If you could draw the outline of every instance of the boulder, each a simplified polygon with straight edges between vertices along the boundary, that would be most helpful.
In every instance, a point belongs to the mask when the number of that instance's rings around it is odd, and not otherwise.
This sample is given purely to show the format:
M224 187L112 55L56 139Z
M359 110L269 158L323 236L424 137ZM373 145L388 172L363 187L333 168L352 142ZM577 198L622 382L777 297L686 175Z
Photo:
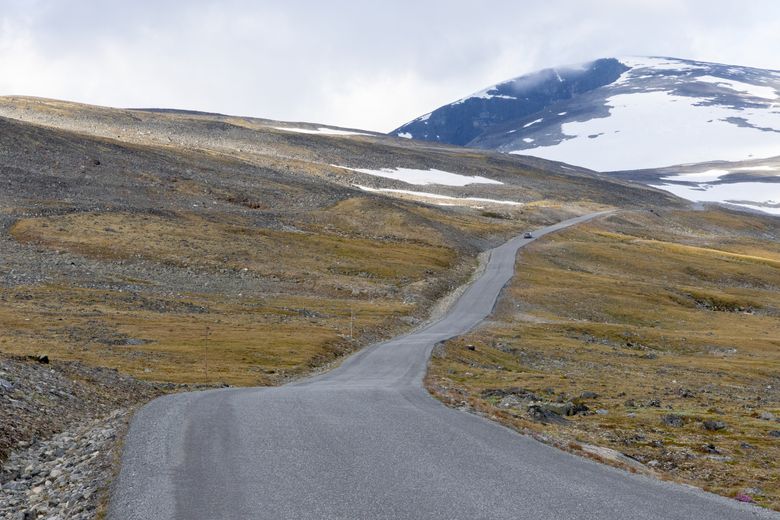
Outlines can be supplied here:
M703 428L708 431L718 431L726 429L726 425L723 421L704 420L703 423Z
M0 391L5 392L9 392L14 389L14 385L10 382L6 380L6 379L0 378Z
M533 404L528 406L527 411L529 417L533 420L546 424L548 423L564 425L568 424L568 421L556 413L550 411L538 404Z
M574 414L574 404L571 402L555 403L549 402L539 404L545 411L556 414L560 416L570 416Z
M667 414L662 417L662 421L665 425L673 427L682 427L684 424L684 419L682 416L675 414Z

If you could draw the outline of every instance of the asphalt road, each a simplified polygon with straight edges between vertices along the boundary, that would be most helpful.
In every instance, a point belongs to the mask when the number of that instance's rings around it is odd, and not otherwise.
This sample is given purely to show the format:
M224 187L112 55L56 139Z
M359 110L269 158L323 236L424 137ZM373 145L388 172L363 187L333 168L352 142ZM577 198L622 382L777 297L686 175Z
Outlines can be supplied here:
M532 241L516 238L493 250L483 275L470 286L445 317L420 330L362 350L328 373L281 387L219 390L166 396L149 403L135 417L126 441L121 471L116 483L109 510L110 520L333 519L552 520L583 519L658 520L780 518L780 515L690 488L634 475L556 450L482 418L445 407L429 396L421 383L433 344L471 329L491 312L498 294L513 274L516 250ZM594 213L534 232L536 237L600 216Z

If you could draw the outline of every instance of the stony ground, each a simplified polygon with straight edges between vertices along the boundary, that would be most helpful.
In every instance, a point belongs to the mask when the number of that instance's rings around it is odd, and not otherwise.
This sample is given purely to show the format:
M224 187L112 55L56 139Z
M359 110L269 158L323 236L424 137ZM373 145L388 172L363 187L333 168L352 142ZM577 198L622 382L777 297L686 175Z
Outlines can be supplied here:
M120 440L132 411L137 405L163 393L180 389L176 385L141 382L110 369L91 367L75 362L59 362L36 356L32 358L0 356L0 488L0 518L26 520L38 518L80 519L93 518L104 500L113 475Z
M126 409L120 409L101 419L91 421L58 434L48 440L36 442L27 448L21 448L28 443L22 443L3 465L3 480L0 495L0 513L4 518L23 520L40 518L66 520L86 520L95 518L105 506L108 488L115 471L115 462L121 447L119 440L126 427L130 412Z

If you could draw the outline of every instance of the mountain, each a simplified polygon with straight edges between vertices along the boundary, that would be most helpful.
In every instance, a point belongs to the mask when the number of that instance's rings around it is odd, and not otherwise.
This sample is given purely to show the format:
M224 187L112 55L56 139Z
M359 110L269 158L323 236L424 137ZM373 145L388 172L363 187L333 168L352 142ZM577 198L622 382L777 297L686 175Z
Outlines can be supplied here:
M776 71L663 57L600 58L590 63L542 70L495 85L424 115L391 132L397 136L528 155L564 162L603 172L666 167L679 164L713 161L741 161L780 156L780 72Z

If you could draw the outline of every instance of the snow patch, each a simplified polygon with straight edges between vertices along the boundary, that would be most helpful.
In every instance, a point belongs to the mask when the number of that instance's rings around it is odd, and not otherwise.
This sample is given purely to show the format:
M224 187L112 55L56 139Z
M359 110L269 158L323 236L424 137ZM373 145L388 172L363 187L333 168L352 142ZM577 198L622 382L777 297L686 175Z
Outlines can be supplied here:
M412 139L413 137L411 133L407 132L401 132L397 134L398 137L408 139Z
M652 57L644 57L633 56L617 58L619 62L632 69L649 69L673 71L678 72L686 71L705 70L705 66L670 58Z
M310 134L333 135L343 136L354 135L372 135L367 133L343 130L324 127L320 127L315 129L311 129L292 127L273 127L274 129L297 133Z
M469 176L433 169L425 170L405 168L382 168L378 170L354 168L350 168L342 166L334 165L334 166L369 175L387 178L404 182L408 184L419 185L426 185L433 184L462 187L471 184L503 184L502 182L479 176Z
M527 143L531 143L535 141L533 138L531 138L525 137L527 138L523 138L522 140Z
M736 91L760 98L773 100L778 98L778 93L774 88L766 86L756 85L735 80L716 77L714 76L705 75L696 77L696 81L714 84L718 86L725 86L730 89Z
M696 183L717 181L721 177L730 173L728 170L716 169L711 169L703 172L678 174L673 176L664 176L662 180L665 182L667 181L678 182L696 182Z
M500 94L492 94L489 92L498 90L496 86L492 86L488 88L483 90L482 90L460 99L452 103L452 105L460 104L470 99L508 99L515 100L519 98L513 96L506 95Z
M709 185L704 184L695 186L672 184L655 185L654 187L668 191L680 197L697 202L718 202L732 204L775 215L780 215L780 184L775 183L745 182L743 183L729 183Z
M524 125L523 124L523 128L526 128L543 121L543 118L540 118Z
M735 171L780 171L777 167L774 167L766 165L759 165L761 166L745 167L740 167L732 169Z
M472 202L520 206L524 203L513 201L474 197L455 197L416 191L396 189L373 188L356 184L352 185L367 192L378 192L407 195L416 197L436 199L449 202L446 204L439 204L452 206L459 205L473 206Z

